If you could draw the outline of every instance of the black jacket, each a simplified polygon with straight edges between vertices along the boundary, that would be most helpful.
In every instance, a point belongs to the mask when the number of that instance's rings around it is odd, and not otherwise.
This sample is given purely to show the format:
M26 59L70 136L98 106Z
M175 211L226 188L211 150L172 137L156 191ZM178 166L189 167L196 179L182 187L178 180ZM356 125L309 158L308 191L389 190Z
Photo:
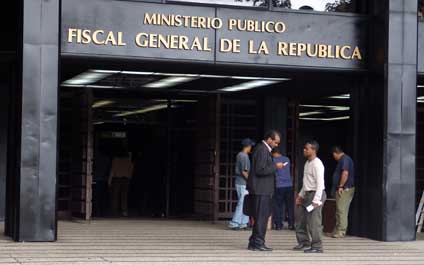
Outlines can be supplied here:
M247 187L249 194L258 195L272 195L274 191L275 185L275 174L277 169L273 161L272 156L267 147L263 142L260 142L253 151L251 165L247 183Z

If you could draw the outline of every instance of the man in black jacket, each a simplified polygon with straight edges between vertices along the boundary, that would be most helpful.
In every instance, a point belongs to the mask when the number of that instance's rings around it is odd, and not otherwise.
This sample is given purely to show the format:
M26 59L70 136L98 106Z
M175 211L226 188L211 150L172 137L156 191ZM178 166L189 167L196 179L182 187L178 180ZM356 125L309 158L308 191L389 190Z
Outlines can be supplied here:
M254 251L271 251L273 250L265 245L265 237L268 219L271 214L272 206L272 195L274 191L275 183L275 173L277 169L283 167L282 163L274 164L271 154L272 149L278 146L280 142L280 134L276 131L273 130L266 133L263 141L257 145L252 155L251 167L247 184L247 188L251 198L251 204L254 223L252 234L249 240L248 249Z

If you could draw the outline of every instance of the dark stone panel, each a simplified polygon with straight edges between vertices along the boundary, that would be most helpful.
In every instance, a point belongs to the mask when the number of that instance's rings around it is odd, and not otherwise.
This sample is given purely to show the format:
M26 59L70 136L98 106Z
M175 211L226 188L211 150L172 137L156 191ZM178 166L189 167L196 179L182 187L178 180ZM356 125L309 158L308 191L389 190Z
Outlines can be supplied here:
M382 187L383 177L383 131L384 101L382 95L384 91L383 82L383 77L377 75L357 84L357 88L352 91L352 99L355 136L353 141L355 142L353 156L356 167L356 173L355 184L356 188L355 195L351 208L349 233L358 236L371 238L377 240L382 240L383 208L383 191Z
M385 95L387 101L386 114L384 118L385 128L383 184L384 199L383 206L383 241L415 240L415 226L412 221L415 217L414 207L415 203L415 180L415 171L406 168L410 167L415 168L415 146L410 143L415 143L416 109L416 95L417 65L417 39L407 34L408 31L417 32L417 14L409 11L392 12L390 8L386 18L388 22L388 52L387 65L384 69L387 79L385 80L387 91ZM389 6L397 6L399 1L393 0L388 0ZM413 117L405 118L409 112ZM413 38L406 40L405 35ZM414 2L417 7L417 0L409 2Z
M422 21L418 23L418 72L424 75L424 22Z
M1 95L0 98L0 124L1 122L0 131L0 221L3 221L5 216L6 187L7 158L7 146L8 124L8 118L9 96L10 84L6 83L1 83L0 86ZM10 76L10 73L7 75Z
M287 152L287 123L288 107L288 103L287 98L281 97L265 97L264 102L264 132L273 129L279 131L282 135L280 146L281 150L285 155Z
M401 163L402 165L401 184L400 188L402 192L398 193L398 200L401 202L410 202L402 205L400 211L400 216L405 218L400 218L401 222L400 227L400 238L396 240L406 241L415 239L415 219L415 215L411 217L411 212L415 213L416 210L414 201L416 200L415 194L416 186L415 178L410 177L415 176L416 172L416 159L415 161L416 153L416 140L415 135L405 135L401 137Z
M8 193L11 192L8 196L8 217L6 221L6 234L12 237L17 241L54 241L56 237L56 198L57 108L59 55L59 40L60 0L49 1L39 0L23 0L22 18L22 48L19 52L20 58L20 73L19 84L14 97L16 101L13 106L20 117L14 121L16 126L14 134L18 136L10 141L16 148L15 152L9 154L10 162L8 172Z
M404 134L416 134L416 117L417 113L416 109L416 105L411 103L416 101L417 95L417 90L411 88L415 88L417 84L417 74L415 65L403 65L404 71L402 77L402 85L411 89L407 89L403 90L402 97L402 107L403 105L402 114L402 130Z
M411 42L412 43L417 43L418 39L417 34L417 20L416 13L406 13L408 14L404 14L403 21L403 32L404 36L405 37L401 38L403 42L402 47L409 47ZM417 63L417 54L416 49L411 49L407 48L402 50L403 55L403 59L402 63L416 65Z

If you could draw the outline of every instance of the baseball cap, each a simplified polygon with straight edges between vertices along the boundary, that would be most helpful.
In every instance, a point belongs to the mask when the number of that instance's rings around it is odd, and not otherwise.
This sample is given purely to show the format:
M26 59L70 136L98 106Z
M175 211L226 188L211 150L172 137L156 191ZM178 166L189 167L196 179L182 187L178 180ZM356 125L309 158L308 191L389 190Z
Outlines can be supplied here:
M254 146L256 144L253 140L249 138L246 138L242 140L241 143L243 147L252 146Z

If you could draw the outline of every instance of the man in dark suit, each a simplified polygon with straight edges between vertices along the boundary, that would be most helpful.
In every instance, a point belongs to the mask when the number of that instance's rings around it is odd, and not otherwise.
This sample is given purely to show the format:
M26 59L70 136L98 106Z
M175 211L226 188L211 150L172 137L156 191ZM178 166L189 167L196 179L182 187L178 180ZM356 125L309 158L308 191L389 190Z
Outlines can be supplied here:
M265 237L268 219L271 214L272 208L272 195L274 191L275 183L275 173L277 169L283 167L282 163L274 164L271 153L272 149L278 146L280 142L280 135L277 131L273 130L266 133L263 141L259 143L253 152L250 171L247 186L248 191L251 196L250 205L252 207L252 211L254 222L252 233L249 242L248 249L254 251L271 251L273 250L265 245Z

